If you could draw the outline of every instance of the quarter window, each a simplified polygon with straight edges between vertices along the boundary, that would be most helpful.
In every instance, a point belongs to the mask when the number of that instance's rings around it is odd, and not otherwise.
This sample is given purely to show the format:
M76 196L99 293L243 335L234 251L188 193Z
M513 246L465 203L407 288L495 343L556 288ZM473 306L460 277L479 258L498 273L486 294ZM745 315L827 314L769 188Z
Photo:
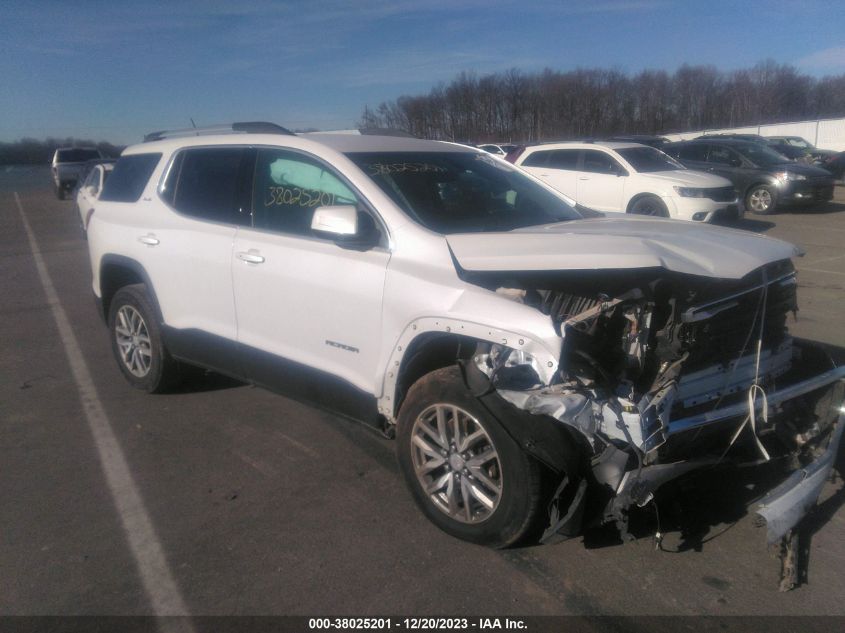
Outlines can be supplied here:
M259 150L255 170L253 194L253 226L257 228L298 235L312 236L311 225L314 209L322 206L343 205L358 205L358 198L338 177L317 161L297 153L280 150Z

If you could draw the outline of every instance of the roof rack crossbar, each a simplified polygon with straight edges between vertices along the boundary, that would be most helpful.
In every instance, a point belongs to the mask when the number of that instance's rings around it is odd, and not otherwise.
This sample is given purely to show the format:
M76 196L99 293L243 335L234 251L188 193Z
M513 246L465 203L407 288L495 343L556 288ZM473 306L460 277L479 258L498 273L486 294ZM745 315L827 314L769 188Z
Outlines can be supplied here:
M156 131L145 135L144 142L149 142L172 138L209 135L216 134L231 134L242 133L296 135L291 131L274 123L257 121L259 122L237 122L229 124L192 128Z

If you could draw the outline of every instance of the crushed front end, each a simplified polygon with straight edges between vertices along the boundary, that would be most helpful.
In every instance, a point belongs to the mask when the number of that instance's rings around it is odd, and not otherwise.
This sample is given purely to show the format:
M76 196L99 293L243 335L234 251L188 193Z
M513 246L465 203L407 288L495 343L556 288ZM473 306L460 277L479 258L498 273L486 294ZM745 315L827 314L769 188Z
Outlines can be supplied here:
M530 356L503 346L481 345L466 368L467 382L499 419L510 416L509 430L524 447L558 474L560 485L551 504L546 538L575 535L587 522L615 523L626 538L629 507L646 505L660 486L695 469L779 461L793 474L761 503L758 512L767 521L770 544L784 537L816 502L841 440L844 367L838 367L818 345L790 338L786 321L797 312L795 270L788 259L760 267L738 280L694 276L653 269L495 275L474 274L473 281L549 315L563 341L559 372L550 384L541 383Z

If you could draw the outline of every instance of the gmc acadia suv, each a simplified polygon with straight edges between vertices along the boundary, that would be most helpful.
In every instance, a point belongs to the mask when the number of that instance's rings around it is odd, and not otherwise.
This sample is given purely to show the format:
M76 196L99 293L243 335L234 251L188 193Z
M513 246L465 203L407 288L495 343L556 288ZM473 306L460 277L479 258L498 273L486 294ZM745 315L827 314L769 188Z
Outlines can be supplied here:
M629 507L648 503L658 486L698 467L755 463L788 455L794 474L757 509L768 520L770 541L785 536L817 498L841 438L842 368L833 367L822 351L789 337L785 322L796 306L793 245L763 236L664 219L637 217L582 217L563 194L487 152L452 144L397 137L293 134L270 124L235 124L225 130L157 133L124 151L103 191L88 228L94 292L105 316L117 365L131 385L150 392L164 391L176 381L183 363L220 371L373 425L397 440L398 461L414 499L427 517L453 536L497 547L511 545L544 520L544 539L573 535L590 523L614 522L625 536Z

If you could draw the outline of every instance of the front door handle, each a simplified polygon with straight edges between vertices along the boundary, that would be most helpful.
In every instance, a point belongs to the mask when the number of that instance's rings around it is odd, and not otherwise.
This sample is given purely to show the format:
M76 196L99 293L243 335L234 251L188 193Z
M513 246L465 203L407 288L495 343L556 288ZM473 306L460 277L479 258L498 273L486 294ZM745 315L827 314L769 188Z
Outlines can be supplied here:
M138 241L149 246L154 246L159 244L161 242L152 234L148 234L143 236L138 237Z
M265 258L258 253L258 251L252 249L247 252L239 252L236 254L239 259L245 262L252 264L259 264L264 262Z

